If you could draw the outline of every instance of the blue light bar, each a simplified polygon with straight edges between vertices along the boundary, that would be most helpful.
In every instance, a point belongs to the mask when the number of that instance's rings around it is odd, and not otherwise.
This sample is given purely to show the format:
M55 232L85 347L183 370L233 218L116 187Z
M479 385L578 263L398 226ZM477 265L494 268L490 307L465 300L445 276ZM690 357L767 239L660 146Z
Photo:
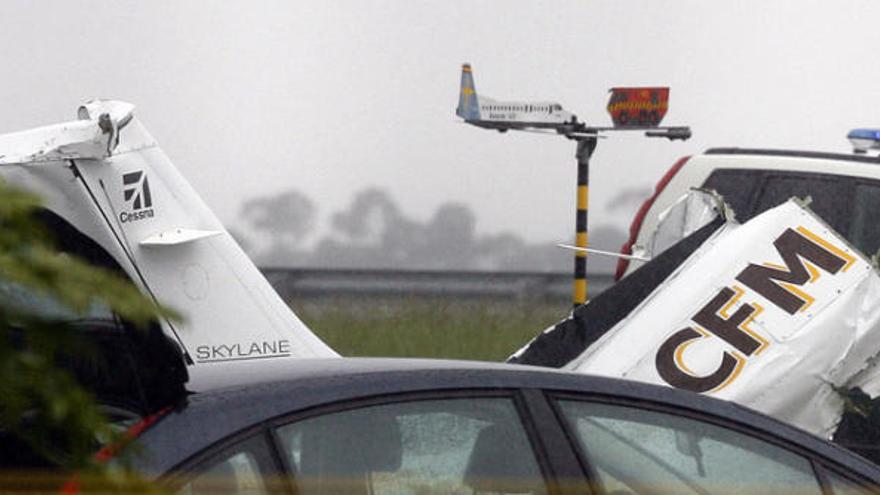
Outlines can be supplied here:
M846 135L852 145L855 153L867 153L868 150L880 150L880 129L853 129Z

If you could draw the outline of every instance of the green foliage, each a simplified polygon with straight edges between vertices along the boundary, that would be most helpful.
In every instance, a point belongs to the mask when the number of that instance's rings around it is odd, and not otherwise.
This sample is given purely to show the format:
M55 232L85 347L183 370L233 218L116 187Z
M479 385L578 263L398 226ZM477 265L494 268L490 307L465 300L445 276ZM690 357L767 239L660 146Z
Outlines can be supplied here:
M58 253L53 247L50 234L33 221L32 214L41 204L36 196L0 183L0 227L0 280L18 284L46 295L77 314L84 315L91 306L97 303L106 305L120 315L137 324L144 324L160 312L169 313L152 304L128 281L109 271L92 266L76 258ZM6 314L17 309L4 307L4 302L0 300L0 307Z
M59 356L88 354L89 348L64 321L87 317L95 307L111 308L118 315L142 326L160 314L171 315L168 311L159 308L146 298L128 281L116 274L90 265L74 257L59 253L53 248L51 233L44 231L33 218L40 203L38 197L0 182L0 285L33 295L54 309L46 312L10 297L0 297L0 430L6 438L22 445L22 452L29 450L50 464L66 469L101 474L105 468L94 460L96 438L113 439L114 434L91 396L79 386L71 376L57 367Z

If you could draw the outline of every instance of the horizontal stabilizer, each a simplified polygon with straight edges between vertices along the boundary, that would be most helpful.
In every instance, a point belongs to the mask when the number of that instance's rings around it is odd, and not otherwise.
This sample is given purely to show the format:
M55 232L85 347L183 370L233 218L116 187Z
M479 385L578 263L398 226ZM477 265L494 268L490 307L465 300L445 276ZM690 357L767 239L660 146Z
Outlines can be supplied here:
M214 231L181 228L178 228L153 235L139 242L140 246L151 247L171 246L184 244L222 234L223 232L214 230Z
M81 107L78 114L80 120L42 127L30 130L7 134L0 136L0 165L17 165L83 159L101 160L111 155L118 142L118 131L131 120L134 106L123 102L109 102L93 101Z
M102 159L108 156L109 134L104 134L96 123L92 121L80 121L61 125L44 127L28 131L4 135L0 141L0 149L4 150L0 158L0 165L23 164L39 162L60 161L75 159Z

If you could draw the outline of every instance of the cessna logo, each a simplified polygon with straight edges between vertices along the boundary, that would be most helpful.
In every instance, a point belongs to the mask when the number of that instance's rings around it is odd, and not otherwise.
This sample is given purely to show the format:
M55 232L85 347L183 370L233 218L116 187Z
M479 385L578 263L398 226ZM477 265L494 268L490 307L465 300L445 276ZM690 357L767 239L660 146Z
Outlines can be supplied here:
M729 310L746 295L746 287L789 315L806 310L815 299L801 287L814 282L820 277L819 269L831 275L846 271L855 261L854 257L803 227L799 227L795 230L788 228L773 244L786 266L767 263L760 265L751 263L734 278L745 287L736 284L723 288L690 319L694 325L679 330L664 341L656 353L655 364L659 376L671 386L700 393L721 389L736 379L748 358L758 354L771 344L748 325L765 309L758 302L744 302L730 315ZM721 338L735 350L722 351L721 363L715 371L705 376L699 376L689 369L684 360L684 352L687 346L699 340L714 337Z
M125 202L130 203L132 211L124 211L119 214L119 218L122 223L131 222L153 217L152 200L149 184L146 174L142 171L123 174L123 196Z

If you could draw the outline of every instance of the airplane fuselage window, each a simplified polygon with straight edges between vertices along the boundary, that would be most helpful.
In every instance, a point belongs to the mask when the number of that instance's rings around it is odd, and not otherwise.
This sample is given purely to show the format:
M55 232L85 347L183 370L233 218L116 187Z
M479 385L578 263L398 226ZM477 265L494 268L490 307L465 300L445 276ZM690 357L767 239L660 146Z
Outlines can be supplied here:
M510 103L506 104L487 104L479 105L479 109L487 114L485 118L489 120L507 120L511 121L526 120L531 120L540 121L545 118L539 115L545 113L551 118L555 118L555 114L562 111L561 105L557 104L536 105L523 103L517 104ZM534 113L536 115L530 116Z

